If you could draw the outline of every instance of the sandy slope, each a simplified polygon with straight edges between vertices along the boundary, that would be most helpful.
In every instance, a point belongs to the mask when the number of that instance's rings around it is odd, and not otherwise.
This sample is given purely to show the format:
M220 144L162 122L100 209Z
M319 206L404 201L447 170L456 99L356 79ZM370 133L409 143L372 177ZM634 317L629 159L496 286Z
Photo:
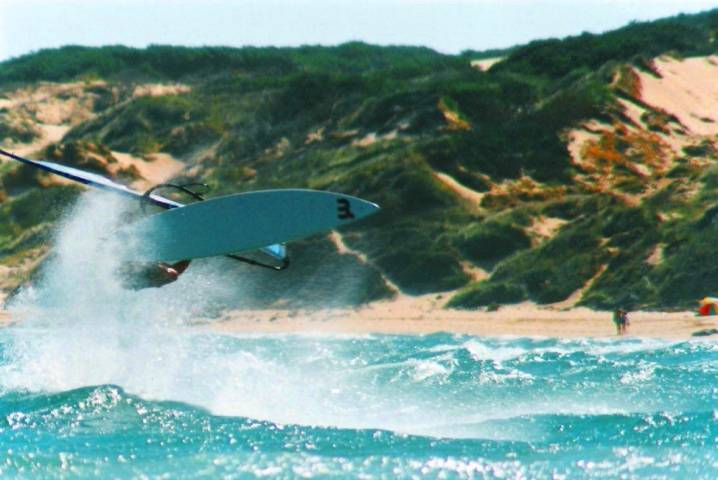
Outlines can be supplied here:
M22 156L28 156L41 150L51 144L58 143L72 127L95 117L94 105L97 95L92 92L92 88L106 86L104 82L75 82L71 83L43 83L5 93L5 98L0 98L0 108L5 108L11 111L11 120L31 122L39 136L30 143L17 143L9 142L3 146ZM131 185L141 190L165 181L177 175L185 165L166 153L157 153L150 155L145 159L120 152L111 152L118 163L109 167L114 174L120 169L135 167L142 178ZM135 87L132 94L133 98L140 96L175 95L190 91L190 87L179 84L142 84Z
M641 97L647 104L672 114L679 119L680 123L693 133L701 135L718 135L718 56L690 58L679 60L668 57L660 57L654 61L654 65L661 78L642 72L638 72L641 86Z
M684 147L706 144L715 144L718 133L718 56L698 57L679 59L663 56L652 61L653 73L632 68L630 74L616 75L632 88L631 98L618 98L627 122L602 123L595 120L588 121L565 133L572 162L583 171L576 179L595 191L616 191L613 185L625 179L627 175L608 167L623 162L622 166L647 183L647 179L655 179L641 195L622 195L623 200L630 204L636 204L662 186L665 173L675 166L676 159L686 157ZM609 146L618 136L630 143L633 151L630 155L632 161L627 163ZM691 163L708 165L710 158L690 158Z
M471 66L478 69L482 71L487 71L493 67L496 64L500 62L506 58L502 56L500 57L495 57L478 60L473 60L470 62Z
M165 182L178 175L184 169L184 164L167 153L157 153L148 155L147 160L142 158L136 157L130 154L112 151L112 156L118 161L113 170L126 169L132 167L136 168L142 178L133 182L130 186L141 191L143 191L155 185Z
M434 172L435 177L459 196L469 202L478 206L481 202L485 194L474 190L465 186L449 175L445 173L438 172Z

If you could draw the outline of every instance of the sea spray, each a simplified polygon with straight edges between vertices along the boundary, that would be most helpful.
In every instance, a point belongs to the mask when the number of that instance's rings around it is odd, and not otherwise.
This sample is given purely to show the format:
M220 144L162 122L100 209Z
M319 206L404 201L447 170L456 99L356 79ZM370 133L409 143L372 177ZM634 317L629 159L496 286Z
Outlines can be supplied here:
M625 476L713 478L718 474L718 416L715 412L718 380L718 348L712 342L674 342L630 339L622 340L493 339L443 334L425 336L341 335L217 335L188 326L218 298L227 298L216 264L195 265L173 285L136 292L122 289L116 275L122 245L113 245L112 230L127 220L129 206L119 199L97 194L84 195L57 234L54 253L37 284L16 296L10 310L24 320L0 332L0 475L12 477L134 477L307 476L370 477L599 478Z
M48 390L60 390L96 384L112 383L135 386L140 393L153 391L160 393L159 386L173 377L172 373L188 346L184 337L172 333L172 329L201 316L213 293L221 289L221 285L204 290L206 267L202 273L190 272L176 283L163 288L134 291L123 289L117 273L123 257L123 247L112 233L130 218L132 205L120 197L94 192L84 195L62 224L56 236L51 256L44 266L39 281L23 290L11 302L9 308L12 315L22 319L21 327L16 329L12 350L14 375L4 375L2 381L6 387Z

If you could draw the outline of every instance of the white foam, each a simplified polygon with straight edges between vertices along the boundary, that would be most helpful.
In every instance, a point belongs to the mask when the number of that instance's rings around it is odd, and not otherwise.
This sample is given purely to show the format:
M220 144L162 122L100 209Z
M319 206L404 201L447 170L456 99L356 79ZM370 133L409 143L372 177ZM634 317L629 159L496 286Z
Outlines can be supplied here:
M498 363L515 359L530 352L528 349L517 347L506 347L502 346L494 347L478 340L472 339L465 342L463 346L469 353L474 360L481 361L486 360L493 361Z
M158 289L131 291L123 289L116 274L123 246L115 243L112 231L127 221L128 206L122 198L95 192L83 195L59 230L51 259L47 262L37 286L21 291L9 307L12 315L23 319L20 327L15 329L13 344L9 352L12 361L3 367L0 386L13 389L56 391L97 384L133 385L143 391L153 390L165 380L148 368L155 362L167 362L171 366L185 355L183 339L167 334L172 328L189 320L211 300L204 292L216 292L217 288L203 290L203 274L190 271L174 284Z
M434 360L416 360L412 359L408 362L413 368L412 378L417 382L421 382L429 379L433 377L444 377L450 375L453 370L453 365L449 362L441 362Z
M620 378L620 383L628 385L644 383L650 381L654 377L654 373L657 365L645 362L641 362L637 365L633 366L635 370L623 373Z

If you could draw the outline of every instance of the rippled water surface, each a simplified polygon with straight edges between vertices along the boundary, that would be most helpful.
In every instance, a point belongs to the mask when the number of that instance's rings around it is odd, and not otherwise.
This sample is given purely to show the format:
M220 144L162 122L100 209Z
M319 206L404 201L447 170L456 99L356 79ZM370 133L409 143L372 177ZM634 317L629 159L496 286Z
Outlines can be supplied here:
M22 356L31 343L50 345L52 331L8 330L1 332L0 467L4 476L55 475L180 477L315 476L369 477L602 478L715 478L718 474L718 425L715 415L718 349L713 343L672 343L652 341L489 339L441 334L423 337L225 336L167 331L153 336L156 352L129 347L135 335L113 339L113 345L128 344L112 353L112 363L103 358L82 363L77 355Z

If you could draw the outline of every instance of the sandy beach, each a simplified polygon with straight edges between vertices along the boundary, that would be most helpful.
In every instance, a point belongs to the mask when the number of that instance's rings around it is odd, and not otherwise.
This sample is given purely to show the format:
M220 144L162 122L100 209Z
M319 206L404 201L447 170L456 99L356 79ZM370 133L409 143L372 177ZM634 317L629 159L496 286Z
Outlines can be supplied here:
M190 328L222 333L263 334L300 333L393 334L420 335L441 332L482 336L514 336L567 338L590 337L617 337L611 312L593 310L581 307L559 308L552 306L540 306L529 302L501 307L498 311L446 309L444 304L450 296L432 294L416 297L404 295L392 300L380 301L354 308L295 309L246 309L229 311L218 318L196 320ZM626 337L674 339L691 338L696 331L718 328L718 316L698 316L692 311L665 312L653 311L628 312L630 323ZM18 321L9 312L0 310L0 327L7 327ZM717 334L704 338L718 338Z
M342 333L429 334L439 332L485 336L523 336L575 338L580 337L617 337L611 312L590 310L586 308L559 309L527 303L505 306L494 312L443 309L444 297L435 295L419 297L402 296L396 300L378 302L352 309L288 310L271 309L261 310L237 310L227 313L220 318L199 323L198 328L227 333ZM718 317L698 317L692 311L665 312L637 311L629 313L630 324L627 337L678 339L690 338L697 331L718 328Z

